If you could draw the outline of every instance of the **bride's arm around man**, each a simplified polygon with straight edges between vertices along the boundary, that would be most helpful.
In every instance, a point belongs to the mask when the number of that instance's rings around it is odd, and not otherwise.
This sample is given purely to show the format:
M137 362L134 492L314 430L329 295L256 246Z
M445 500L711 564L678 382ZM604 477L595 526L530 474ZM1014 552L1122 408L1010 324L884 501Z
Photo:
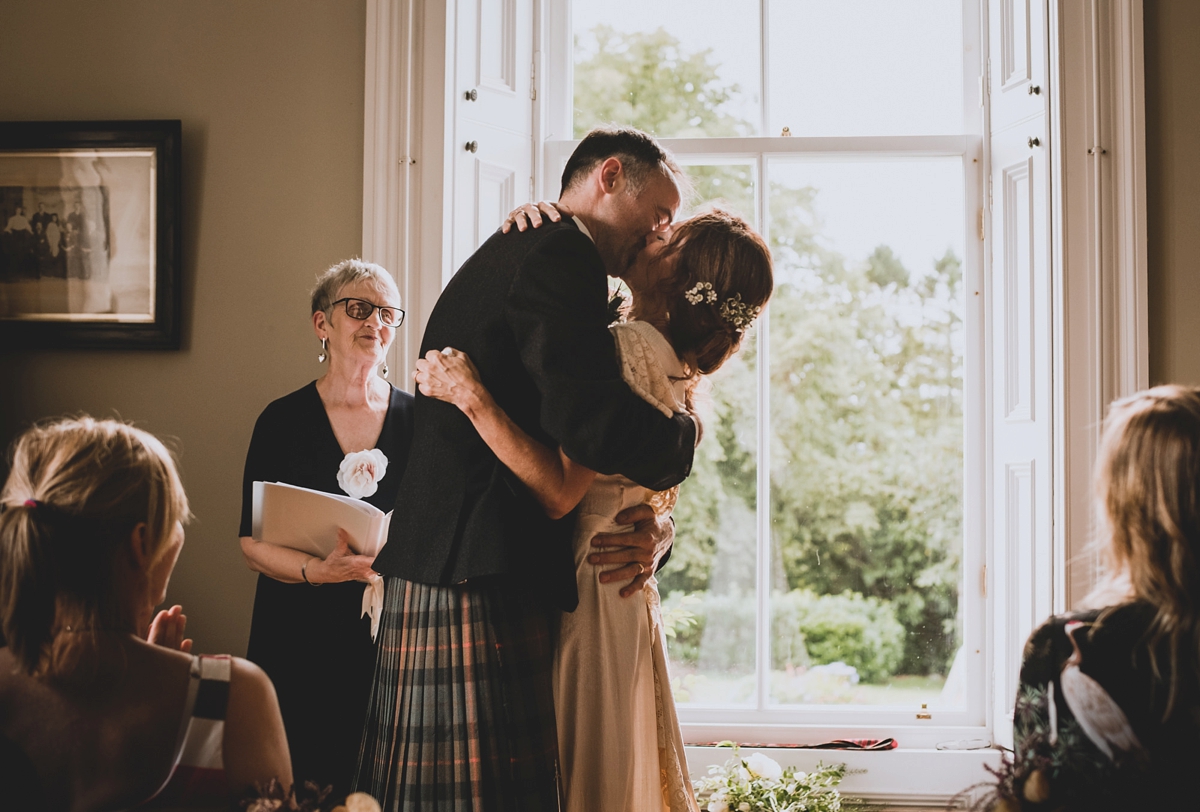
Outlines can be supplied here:
M467 417L454 405L418 395L414 407L414 440L397 500L389 540L373 566L388 579L373 690L357 784L389 806L438 810L470 799L480 808L558 809L557 748L552 695L550 622L554 609L572 610L578 601L571 542L574 514L555 520L487 446ZM681 482L690 471L697 427L689 415L665 416L633 393L623 381L607 318L607 275L622 276L650 233L671 223L679 206L678 167L652 138L634 130L600 130L583 139L564 170L562 199L576 217L519 234L494 235L457 271L431 314L420 353L455 346L471 358L497 404L526 435L594 472L623 475L653 490L663 490Z

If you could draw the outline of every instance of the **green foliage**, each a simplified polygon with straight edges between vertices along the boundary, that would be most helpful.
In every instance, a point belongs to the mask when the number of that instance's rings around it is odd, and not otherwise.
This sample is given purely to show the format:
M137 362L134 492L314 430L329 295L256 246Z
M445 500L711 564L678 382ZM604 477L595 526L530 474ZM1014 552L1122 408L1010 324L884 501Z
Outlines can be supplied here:
M890 603L858 594L818 595L806 589L773 594L771 598L772 669L801 668L840 661L854 667L864 682L884 682L897 671L904 649L905 631ZM754 594L741 592L684 594L676 591L663 600L664 616L673 619L667 624L674 630L669 652L674 661L700 666L706 670L728 672L744 671L747 663L754 661L756 602Z
M783 767L760 752L743 759L737 746L722 742L733 747L733 756L725 765L709 767L709 775L694 782L697 800L703 809L719 812L835 812L857 808L856 802L842 799L837 788L847 773L845 764L827 765L819 763L812 772L799 771L794 767Z
M806 590L795 590L789 593L772 596L773 654L776 640L782 642L780 633L786 629L797 629L811 664L825 664L840 661L854 667L863 682L882 682L894 674L901 661L904 645L905 629L898 621L891 605L878 599L848 592L838 595L816 595Z
M598 25L590 33L590 37L575 42L576 53L574 107L575 137L580 138L593 127L602 124L619 124L632 126L661 137L724 136L741 136L754 134L750 125L721 109L741 91L737 85L723 85L710 48L689 55L681 52L679 41L661 28L653 32L621 33L606 25Z
M853 262L822 245L819 189L773 184L767 193L777 285L770 307L771 589L840 597L847 592L887 605L905 632L896 674L944 674L958 645L958 595L962 540L963 394L962 265L950 250L922 268L906 268L889 246L880 245L864 262ZM742 351L718 373L703 413L704 438L676 509L677 540L669 563L659 575L661 592L720 592L721 612L707 601L693 628L680 631L671 651L691 663L701 662L700 640L706 626L721 641L710 644L714 664L738 656L743 669L753 662L753 616L733 604L755 589L754 540L758 461L756 343L752 332ZM754 127L727 112L740 88L723 84L712 52L682 53L679 41L664 31L627 34L599 25L576 48L575 134L604 122L625 123L663 136L724 136L752 134ZM697 202L719 200L753 221L756 178L749 164L690 167ZM895 650L886 646L877 662L864 655L864 668L874 675L890 671ZM774 627L775 647L794 652L796 639L817 645L797 627L791 637Z

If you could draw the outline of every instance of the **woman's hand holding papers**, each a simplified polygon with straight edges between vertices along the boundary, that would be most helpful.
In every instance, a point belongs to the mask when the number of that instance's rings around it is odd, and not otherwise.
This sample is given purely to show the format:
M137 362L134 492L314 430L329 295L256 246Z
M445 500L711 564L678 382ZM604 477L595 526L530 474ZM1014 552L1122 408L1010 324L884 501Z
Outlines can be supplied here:
M345 582L353 580L367 583L373 574L372 565L375 557L356 554L350 548L350 535L339 527L336 548L324 559L313 557L306 569L307 579L314 584Z

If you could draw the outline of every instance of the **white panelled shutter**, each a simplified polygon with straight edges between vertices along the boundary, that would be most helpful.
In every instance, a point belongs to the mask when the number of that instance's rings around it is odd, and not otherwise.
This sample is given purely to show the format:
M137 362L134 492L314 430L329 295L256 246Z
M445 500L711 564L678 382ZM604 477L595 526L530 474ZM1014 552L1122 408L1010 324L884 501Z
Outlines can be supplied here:
M515 204L528 201L532 182L533 98L532 72L534 31L533 0L458 0L455 31L454 134L454 192L451 271L455 271L500 224Z
M988 198L991 227L991 278L990 323L992 351L992 539L991 566L995 590L993 669L993 722L997 741L1011 745L1012 714L1023 645L1030 632L1050 614L1052 605L1053 475L1053 286L1050 234L1050 169L1048 135L1048 57L1046 0L989 0L989 104L991 149L991 170Z

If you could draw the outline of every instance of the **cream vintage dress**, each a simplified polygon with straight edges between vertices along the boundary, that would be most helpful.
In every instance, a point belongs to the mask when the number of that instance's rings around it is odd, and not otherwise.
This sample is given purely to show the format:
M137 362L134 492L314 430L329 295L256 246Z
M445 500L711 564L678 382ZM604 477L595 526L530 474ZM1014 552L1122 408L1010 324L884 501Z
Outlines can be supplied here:
M562 773L568 812L693 812L698 809L691 787L669 679L663 626L656 580L652 577L640 593L623 599L619 593L624 583L601 584L597 578L603 568L587 563L591 539L598 533L628 530L613 521L621 510L646 502L665 513L673 507L674 491L658 494L620 475L598 475L581 502L573 541L579 597L578 609L563 614L555 661L555 701ZM682 365L664 336L646 322L631 321L612 326L625 380L635 392L668 416L684 411L684 394Z

